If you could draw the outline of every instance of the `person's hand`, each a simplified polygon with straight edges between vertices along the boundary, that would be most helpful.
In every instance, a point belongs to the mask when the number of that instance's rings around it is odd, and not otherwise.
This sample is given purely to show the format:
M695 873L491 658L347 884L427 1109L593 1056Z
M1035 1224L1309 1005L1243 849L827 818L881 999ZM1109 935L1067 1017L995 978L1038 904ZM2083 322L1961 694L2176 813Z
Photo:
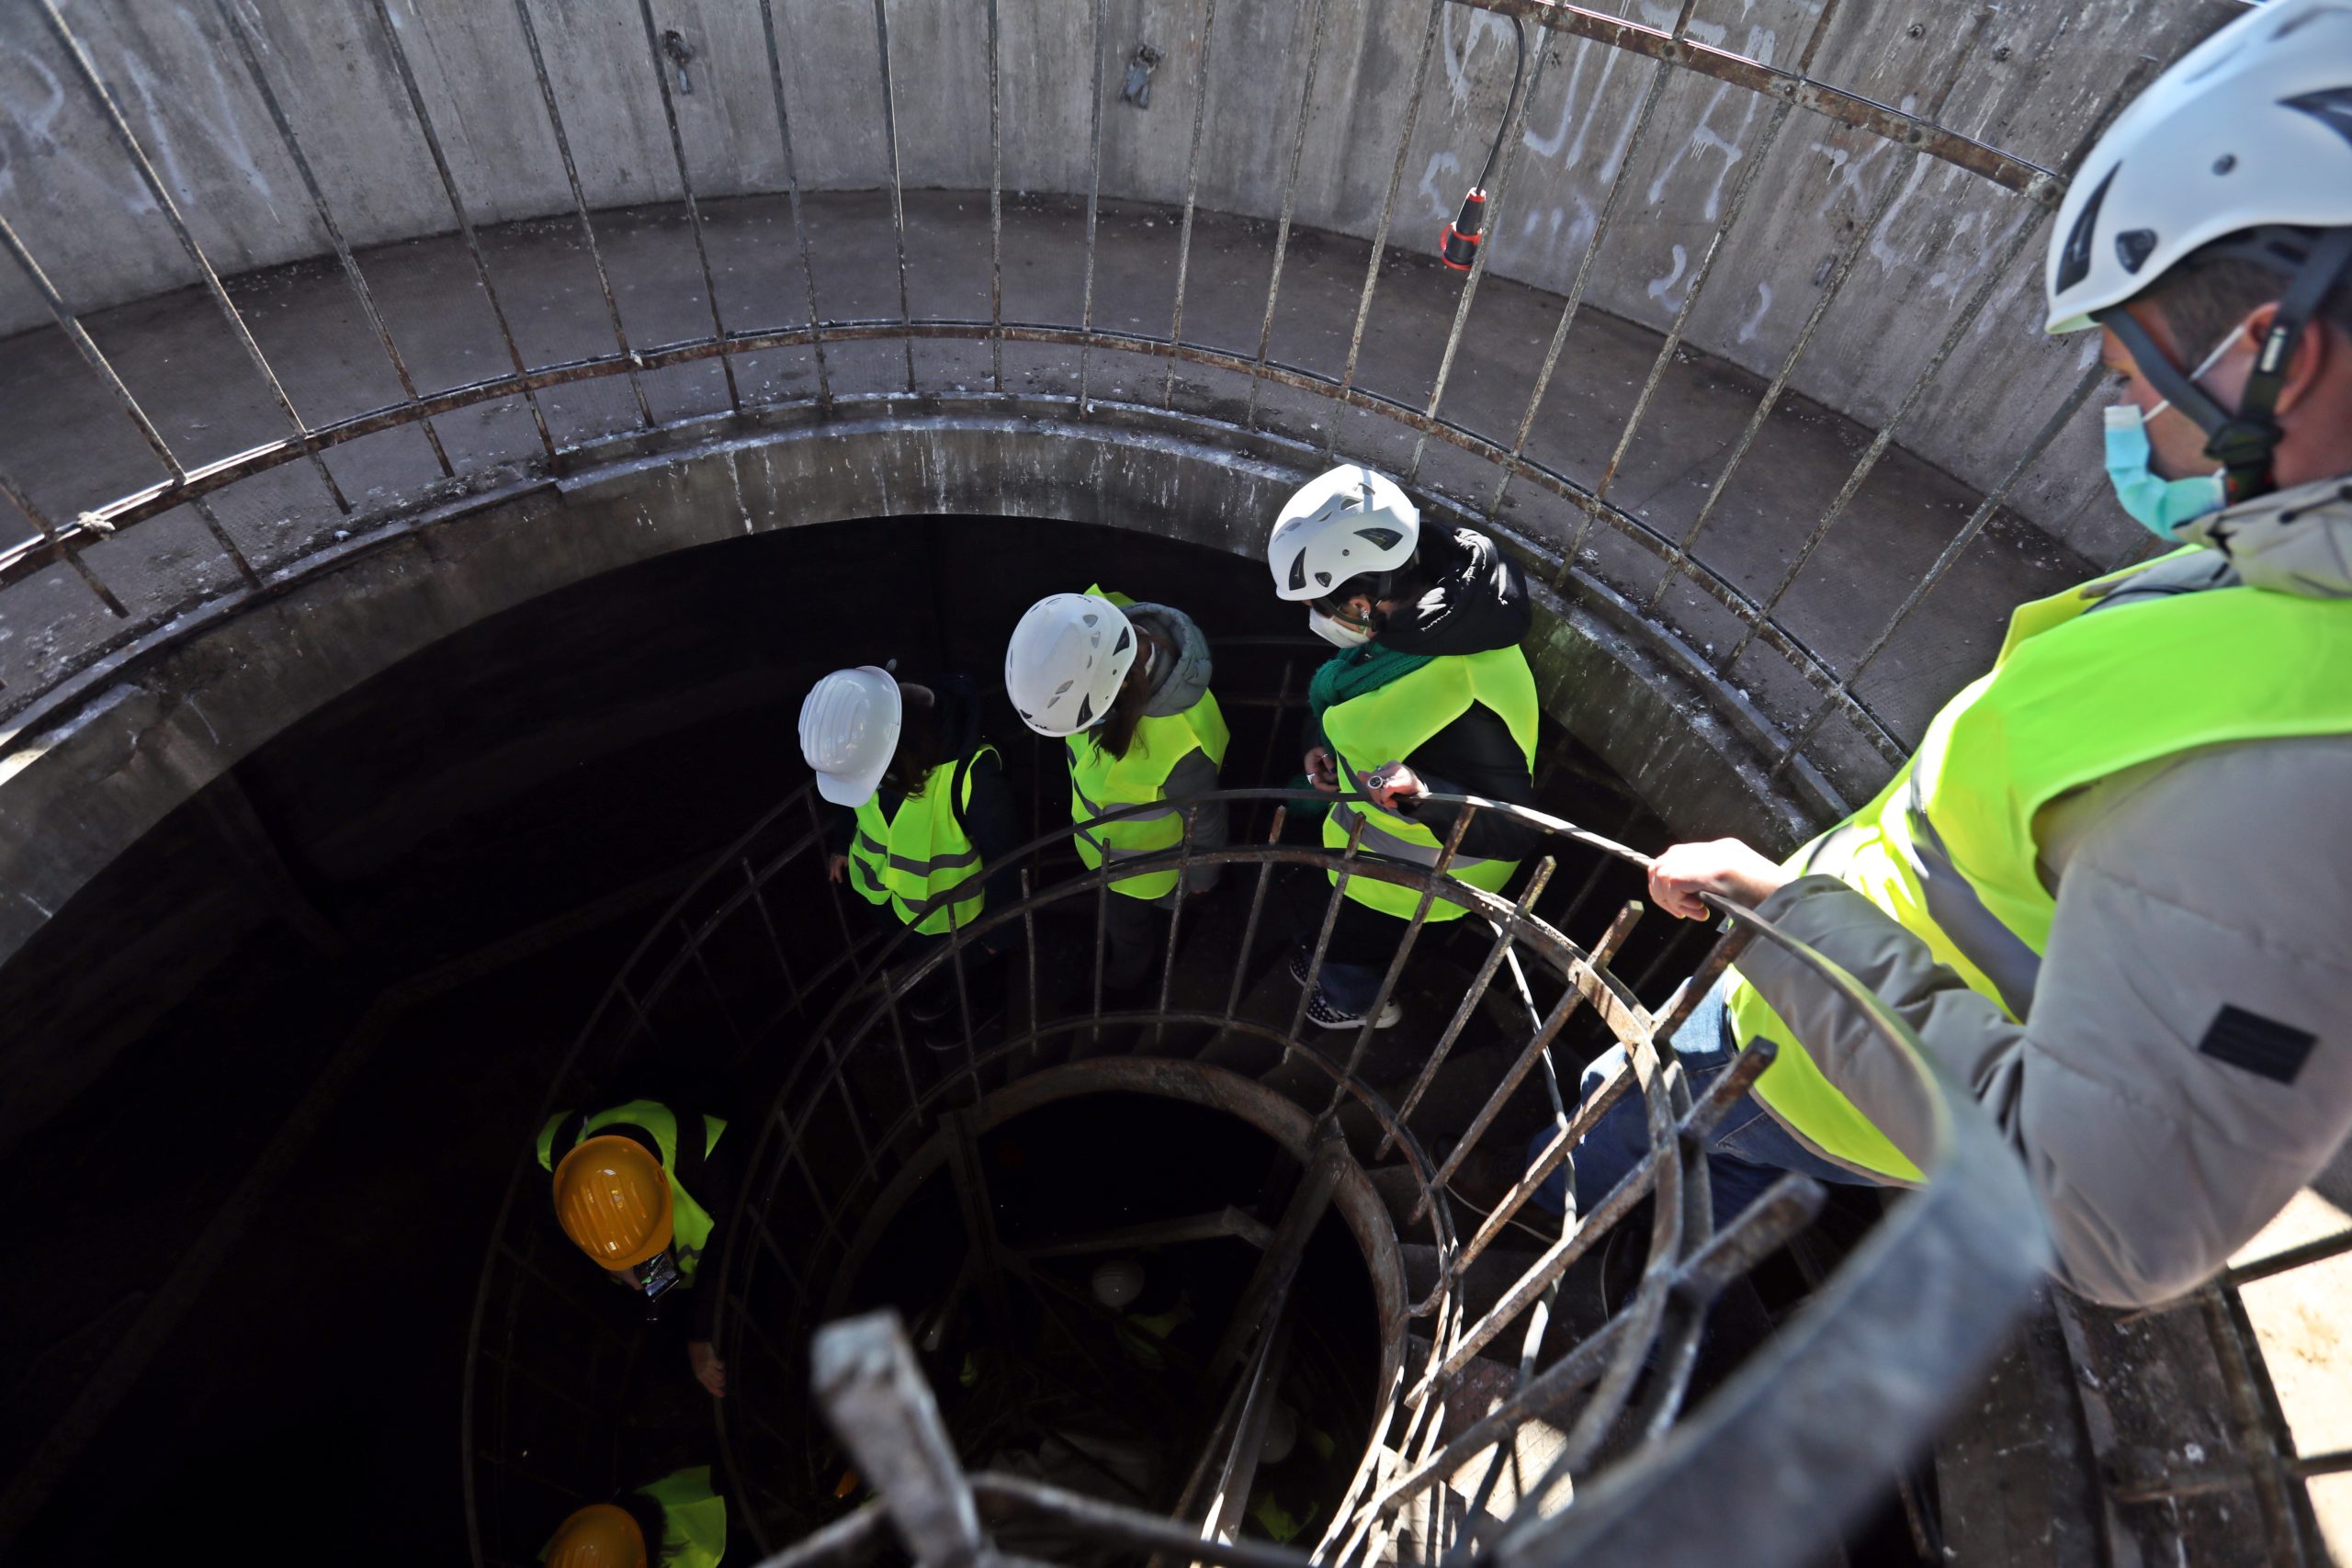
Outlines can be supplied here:
M724 1398L726 1391L726 1366L708 1341L692 1341L688 1346L690 1364L695 1377L713 1398Z
M829 881L839 884L843 878L847 858L845 853L833 853L827 858L827 874Z
M1304 760L1306 775L1314 788L1328 793L1338 793L1337 759L1327 747L1316 746L1306 750Z
M1753 908L1791 879L1792 874L1739 840L1724 839L1674 845L1658 856L1650 868L1647 886L1654 903L1665 912L1685 919L1708 919L1713 914L1698 897L1702 891Z
M1428 793L1426 787L1409 767L1400 761L1392 761L1366 779L1366 793L1374 805L1385 811L1397 811Z

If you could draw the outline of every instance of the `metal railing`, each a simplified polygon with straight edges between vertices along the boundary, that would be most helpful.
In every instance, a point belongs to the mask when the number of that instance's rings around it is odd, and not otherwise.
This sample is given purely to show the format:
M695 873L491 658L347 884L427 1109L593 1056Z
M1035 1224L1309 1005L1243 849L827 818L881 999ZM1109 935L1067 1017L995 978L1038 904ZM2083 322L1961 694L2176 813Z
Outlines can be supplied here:
M1236 963L1205 976L1181 963L1187 915L1172 917L1155 990L1141 1006L1106 1004L1099 939L1078 992L1040 983L1040 926L1061 909L1099 916L1113 872L1066 874L915 953L902 935L861 947L838 886L824 879L821 820L804 790L718 860L616 977L548 1104L579 1101L631 1055L707 1047L790 1056L764 1115L716 1269L729 1395L717 1407L732 1491L762 1546L797 1562L836 1559L868 1546L880 1517L832 1495L827 1418L911 1552L933 1561L940 1518L969 1517L969 1490L922 1427L922 1397L850 1397L824 1382L811 1400L808 1344L913 1185L944 1169L957 1190L977 1279L1025 1267L997 1245L973 1140L987 1126L1059 1094L1169 1091L1216 1074L1167 1042L1204 1033L1261 1042L1317 1087L1277 1124L1306 1179L1282 1215L1248 1224L1264 1253L1201 1395L1217 1419L1177 1523L1005 1476L973 1481L999 1505L1051 1518L1076 1542L1159 1547L1211 1519L1221 1544L1187 1547L1199 1560L1261 1567L1306 1556L1235 1539L1304 1234L1327 1204L1346 1209L1381 1308L1379 1397L1351 1480L1317 1556L1371 1563L1406 1529L1430 1560L1453 1549L1552 1564L1636 1543L1662 1562L1799 1562L1876 1493L1998 1343L2044 1258L2033 1201L2013 1157L1971 1102L1918 1072L1939 1135L1921 1190L1903 1196L1797 1313L1701 1404L1684 1408L1710 1304L1810 1220L1825 1196L1809 1179L1787 1177L1721 1234L1713 1231L1703 1137L1770 1060L1755 1051L1694 1101L1668 1040L1747 942L1787 945L1911 1063L1924 1063L1901 1024L1860 986L1744 909L1719 905L1728 929L1665 1005L1650 1010L1610 967L1641 910L1628 906L1581 943L1533 913L1559 852L1596 851L1622 864L1643 857L1553 817L1468 800L1433 867L1364 852L1359 825L1343 848L1284 842L1283 816L1308 795L1248 790L1211 798L1276 807L1264 840L1196 850L1191 801L1184 841L1159 855L1117 862L1116 876L1220 864L1249 884ZM618 1483L609 1433L630 1402L625 1378L565 1375L522 1350L538 1321L579 1314L579 1269L534 1213L534 1165L519 1171L482 1283L469 1376L467 1459L479 1562L527 1562L537 1542L515 1513L541 1522ZM1381 882L1414 896L1380 998L1439 937L1476 949L1476 974L1412 1083L1394 1103L1364 1074L1373 1026L1309 1040L1305 988L1263 1000L1269 890L1288 867L1323 886L1306 961L1313 984L1350 880ZM1611 1104L1630 1096L1644 1108L1648 1148L1617 1190L1550 1238L1485 1313L1470 1311L1463 1279L1508 1231L1525 1235L1531 1197ZM1520 993L1511 1059L1444 1158L1430 1152L1423 1096L1499 974ZM1490 1213L1459 1225L1452 1182L1523 1082L1550 1085L1554 1134ZM1515 899L1480 892L1444 874L1470 822L1490 811L1513 815L1549 841ZM1647 1261L1603 1325L1564 1344L1553 1312L1565 1275L1620 1232ZM1515 1429L1538 1418L1566 1430L1532 1499L1572 1483L1574 1506L1493 1516L1487 1505ZM1581 1106L1556 1088L1553 1055L1566 1025L1581 1017L1627 1049L1624 1066ZM1442 1419L1458 1379L1510 1330L1522 1336L1512 1393L1464 1430ZM1434 1276L1416 1300L1396 1273L1388 1219L1367 1224L1368 1169L1397 1173L1386 1199L1432 1247ZM974 1004L973 977L984 947L1017 932L1010 998L1000 1021ZM919 1045L907 998L943 976L955 986L944 1054ZM605 1426L571 1449L571 1480L519 1458L587 1419L582 1404L601 1404ZM836 920L840 947L796 965L778 932ZM1069 843L1066 827L1007 857L1028 885ZM1109 1036L1131 1044L1072 1063L1071 1048ZM1702 1483L1717 1508L1663 1506ZM1247 1097L1223 1080L1205 1096L1230 1107ZM1464 1467L1491 1454L1483 1484L1463 1483ZM1428 921L1447 906L1469 916L1448 930Z
M312 468L346 533L385 520L360 516L322 455L363 436L413 425L424 435L443 481L482 481L491 468L460 469L434 422L454 412L519 398L529 413L542 466L556 471L593 459L595 443L563 446L541 406L541 393L584 379L626 380L639 430L707 429L707 420L661 420L645 393L645 377L666 367L716 360L733 422L798 410L820 420L899 408L907 394L960 406L1050 407L1086 419L1130 413L1288 436L1329 457L1373 438L1336 415L1359 412L1413 433L1407 486L1498 533L1559 585L1571 581L1595 527L1624 539L1656 568L1609 584L1655 618L1677 584L1691 584L1737 621L1737 636L1689 648L1693 666L1720 682L1758 643L1802 676L1811 700L1782 716L1770 768L1789 767L1831 715L1840 716L1891 768L1908 750L1903 726L1876 711L1856 686L2096 384L2096 372L2063 400L1922 579L1893 604L1859 657L1833 662L1781 611L1802 568L1850 505L2063 191L2056 173L1938 123L1957 69L1913 108L1896 109L1810 74L1846 7L1822 6L1786 70L1693 37L1691 0L1666 29L1553 0L1431 0L1341 364L1317 367L1272 353L1272 332L1294 230L1303 147L1337 0L1316 0L1304 59L1281 62L1302 81L1295 115L1280 130L1289 148L1254 352L1211 347L1186 333L1205 115L1220 84L1205 74L1223 13L1216 0L1201 0L1197 83L1181 210L1171 212L1176 273L1165 333L1103 326L1095 268L1111 40L1103 5L1070 6L1072 21L1089 27L1093 65L1082 296L1075 320L1009 320L1004 288L1004 63L995 1L987 4L987 119L963 135L989 148L989 310L986 320L917 316L909 301L906 206L888 5L876 0L877 134L887 147L899 309L896 320L828 315L811 255L815 220L805 211L783 62L793 50L789 3L758 0L765 59L697 58L702 73L765 72L790 212L802 320L722 321L701 208L650 0L638 0L644 51L635 73L662 113L712 327L708 333L649 345L628 332L539 37L544 0L512 0L534 78L515 88L542 104L614 345L610 352L535 363L519 344L513 319L543 300L503 294L411 62L411 44L385 0L356 0L388 58L496 328L506 370L458 385L419 385L306 152L286 73L299 56L266 49L258 19L228 0L212 6L401 394L395 401L318 419L300 412L122 109L121 94L54 0L36 0L77 92L95 107L283 417L287 434L238 452L198 457L175 447L42 265L43 235L22 232L0 211L0 243L162 468L157 481L52 518L5 475L0 489L37 536L0 557L0 590L60 562L69 564L118 624L62 662L57 679L169 619L185 603L138 612L82 555L92 543L184 505L192 509L250 594L282 584L316 552L257 565L214 511L220 491L291 462ZM1523 134L1556 40L1617 51L1651 67L1637 117L1521 412L1488 428L1448 401L1492 247L1483 247L1460 288L1427 397L1365 386L1363 354L1422 105L1446 6L1511 16L1533 28L1531 79L1518 100L1488 206L1490 234L1510 210ZM1754 593L1701 558L1695 549L1852 271L1922 163L1953 168L2021 205L1997 253L1769 591ZM1727 244L1753 208L1770 149L1800 120L1883 141L1893 155L1871 207L1843 236L1816 299L1686 528L1654 525L1611 495ZM1670 81L1700 77L1769 105L1765 128L1696 258L1692 277L1597 481L1586 483L1529 454L1563 352ZM735 369L746 354L805 346L815 358L814 396L753 402ZM1076 351L1076 397L1023 390L1003 373L1008 343ZM904 389L845 392L832 356L846 344L901 345ZM1422 469L1432 440L1474 455L1493 470L1484 496L1442 497ZM986 344L985 391L918 375L918 343ZM1505 505L1514 486L1531 486L1568 507L1575 526L1537 537L1513 528ZM1179 379L1183 364L1247 377L1241 416ZM1268 388L1301 392L1329 405L1316 420L1275 411ZM1124 359L1130 394L1105 396L1097 361ZM0 693L0 709L20 711L56 682ZM1148 362L1164 363L1154 400L1146 389Z

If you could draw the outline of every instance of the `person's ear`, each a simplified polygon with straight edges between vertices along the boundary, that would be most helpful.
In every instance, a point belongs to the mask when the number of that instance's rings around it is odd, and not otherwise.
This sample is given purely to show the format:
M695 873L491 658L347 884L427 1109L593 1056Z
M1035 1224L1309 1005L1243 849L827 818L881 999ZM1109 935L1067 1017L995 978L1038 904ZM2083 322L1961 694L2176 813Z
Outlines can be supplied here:
M2274 408L2275 414L2286 417L2330 372L2332 359L2342 346L2335 341L2330 322L2324 317L2310 321L2300 333L2290 353ZM2274 302L2263 305L2247 318L2241 328L2253 338L2258 353L2274 322L2279 307Z
M1368 595L1359 593L1350 597L1343 605L1350 616L1360 622L1369 622L1375 607Z

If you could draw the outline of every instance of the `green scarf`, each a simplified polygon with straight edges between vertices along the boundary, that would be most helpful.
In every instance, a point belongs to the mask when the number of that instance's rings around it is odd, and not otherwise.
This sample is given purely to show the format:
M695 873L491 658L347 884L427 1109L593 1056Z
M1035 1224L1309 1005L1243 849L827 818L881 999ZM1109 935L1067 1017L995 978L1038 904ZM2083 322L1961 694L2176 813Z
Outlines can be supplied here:
M1310 710L1318 729L1328 708L1376 690L1401 678L1431 662L1434 656L1400 652L1375 641L1338 653L1318 668L1312 678L1307 694Z

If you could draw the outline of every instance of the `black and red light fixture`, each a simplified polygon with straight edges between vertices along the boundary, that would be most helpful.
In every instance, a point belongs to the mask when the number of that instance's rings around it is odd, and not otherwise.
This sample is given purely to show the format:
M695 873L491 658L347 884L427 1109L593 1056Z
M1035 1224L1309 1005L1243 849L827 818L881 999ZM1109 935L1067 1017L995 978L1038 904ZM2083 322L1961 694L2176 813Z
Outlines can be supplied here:
M1488 186L1516 112L1524 79L1526 56L1524 26L1517 17L1510 17L1517 50L1512 85L1495 138L1479 175L1464 197L1456 219L1442 231L1439 254L1443 264L1450 269L1466 273L1475 266L1487 215Z

